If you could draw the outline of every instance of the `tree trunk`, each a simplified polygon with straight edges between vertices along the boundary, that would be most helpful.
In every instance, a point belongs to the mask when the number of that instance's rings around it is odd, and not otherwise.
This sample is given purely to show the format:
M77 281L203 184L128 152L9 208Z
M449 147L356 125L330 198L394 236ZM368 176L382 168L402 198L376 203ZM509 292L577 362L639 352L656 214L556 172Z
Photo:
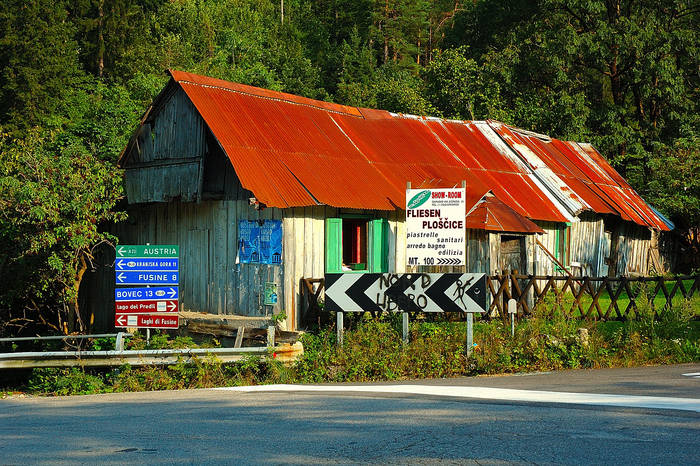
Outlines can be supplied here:
M101 79L103 77L104 63L104 59L105 47L103 30L104 16L104 0L99 0L98 7L98 48L97 67L98 75Z
M68 323L69 322L68 329L70 333L77 331L80 333L84 333L86 329L80 312L79 303L79 290L82 279L88 267L84 254L79 254L79 264L77 268L75 279L73 285L72 283L71 298L68 311L69 313Z

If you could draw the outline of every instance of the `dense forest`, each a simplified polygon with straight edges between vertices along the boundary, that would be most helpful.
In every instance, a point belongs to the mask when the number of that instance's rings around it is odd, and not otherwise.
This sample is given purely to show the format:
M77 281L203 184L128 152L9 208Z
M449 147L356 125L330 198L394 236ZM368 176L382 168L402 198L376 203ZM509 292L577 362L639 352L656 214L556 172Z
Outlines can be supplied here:
M89 328L76 311L80 279L90 267L95 249L114 240L99 226L122 219L123 180L114 163L146 108L167 80L164 70L171 68L345 104L460 119L494 119L564 139L592 142L650 203L673 220L687 241L696 243L700 221L700 40L700 4L693 0L310 0L4 0L0 13L0 279L0 333L15 333L25 325L39 323L60 332Z

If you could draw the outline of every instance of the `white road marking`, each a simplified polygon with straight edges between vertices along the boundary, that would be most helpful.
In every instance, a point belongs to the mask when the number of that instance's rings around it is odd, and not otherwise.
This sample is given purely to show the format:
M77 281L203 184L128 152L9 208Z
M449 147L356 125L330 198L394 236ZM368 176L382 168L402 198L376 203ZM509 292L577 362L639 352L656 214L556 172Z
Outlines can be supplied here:
M269 385L215 388L214 390L221 390L241 392L343 392L409 394L511 401L519 401L541 403L560 403L607 406L660 409L670 409L700 412L700 399L627 395L579 393L527 390L480 387L446 386L398 385L290 385L278 384L280 385Z
M684 376L695 378L700 378L700 372L695 372L697 373L691 373L681 374Z

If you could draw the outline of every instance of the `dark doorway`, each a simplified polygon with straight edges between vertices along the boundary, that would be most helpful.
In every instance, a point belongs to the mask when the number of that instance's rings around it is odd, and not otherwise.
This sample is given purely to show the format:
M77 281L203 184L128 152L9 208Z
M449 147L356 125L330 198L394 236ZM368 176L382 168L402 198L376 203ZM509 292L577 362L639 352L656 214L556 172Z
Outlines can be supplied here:
M501 235L501 247L499 264L502 271L511 271L516 270L520 273L527 273L526 269L525 240L524 236L515 236Z

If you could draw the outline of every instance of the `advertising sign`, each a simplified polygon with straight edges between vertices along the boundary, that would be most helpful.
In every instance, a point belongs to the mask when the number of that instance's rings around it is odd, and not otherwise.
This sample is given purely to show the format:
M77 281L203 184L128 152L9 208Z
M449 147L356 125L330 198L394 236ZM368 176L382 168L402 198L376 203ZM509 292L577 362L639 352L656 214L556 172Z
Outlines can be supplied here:
M430 265L446 265L457 266L465 264L465 227L466 201L464 188L414 190L410 189L406 191L406 216L407 244L406 255L407 265L419 266Z

